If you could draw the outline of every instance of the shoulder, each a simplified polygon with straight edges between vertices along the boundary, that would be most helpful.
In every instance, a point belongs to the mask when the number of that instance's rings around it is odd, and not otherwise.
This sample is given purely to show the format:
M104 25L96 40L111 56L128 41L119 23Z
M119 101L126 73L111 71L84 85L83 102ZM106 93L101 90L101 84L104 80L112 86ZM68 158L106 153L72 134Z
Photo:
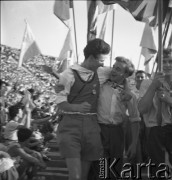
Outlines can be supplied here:
M100 67L97 69L97 73L98 75L99 81L101 85L106 82L109 78L110 73L112 69L113 68L107 67Z
M8 122L6 126L7 129L15 130L19 125L19 123L12 120Z
M65 70L61 73L60 72L59 80L59 84L63 84L63 85L70 82L71 81L73 81L74 77L74 75L72 69L73 68L71 65L71 67Z
M109 75L112 69L113 68L108 67L104 66L106 67L100 67L97 69L97 73L100 74L104 74Z
M18 152L21 148L20 144L16 142L13 142L7 146L8 152Z

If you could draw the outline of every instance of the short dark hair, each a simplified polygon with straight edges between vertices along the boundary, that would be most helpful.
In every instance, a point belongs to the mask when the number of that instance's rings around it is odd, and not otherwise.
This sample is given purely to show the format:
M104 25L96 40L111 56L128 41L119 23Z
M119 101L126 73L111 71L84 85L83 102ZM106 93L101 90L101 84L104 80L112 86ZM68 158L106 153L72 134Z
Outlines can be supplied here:
M103 40L101 39L96 38L98 39L94 39L88 42L88 43L84 49L84 55L86 60L90 55L93 55L96 59L97 55L102 54L109 54L110 50L110 45Z
M114 59L118 62L125 63L126 65L126 72L128 75L129 76L130 76L134 73L135 69L135 68L132 62L128 59L122 56L119 56Z
M21 104L20 102L16 104L9 107L9 116L10 120L13 120L15 118L19 111L19 109L22 109L23 111L24 106L23 108L22 102Z
M146 75L145 71L141 70L137 70L135 74L135 75L140 74L138 73L145 74Z
M18 129L17 134L18 140L19 142L23 142L27 140L31 137L33 132L31 131L33 130L23 127L22 127Z

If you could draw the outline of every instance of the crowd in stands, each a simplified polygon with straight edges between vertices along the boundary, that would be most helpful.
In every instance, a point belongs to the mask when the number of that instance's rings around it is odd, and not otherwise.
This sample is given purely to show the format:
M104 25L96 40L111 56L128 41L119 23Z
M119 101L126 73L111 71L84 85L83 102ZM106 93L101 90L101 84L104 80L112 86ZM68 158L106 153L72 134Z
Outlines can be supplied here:
M49 66L54 65L56 58L45 56L38 56L33 58L27 62L25 62L25 67L18 69L18 60L20 51L6 46L1 45L1 64L0 95L0 109L1 113L0 120L0 171L0 179L17 180L32 179L36 179L36 174L39 168L46 168L46 162L51 159L46 155L49 150L48 142L55 137L56 124L55 103L56 99L54 89L53 87L57 80L45 72L41 70L40 66L45 64ZM43 179L43 177L39 177L39 179Z
M36 104L36 100L39 98L39 94L35 94L33 89L26 89L23 91L18 91L13 87L4 81L0 80L0 94L1 92L0 107L1 114L0 121L0 141L1 139L0 156L1 160L6 164L5 166L9 172L4 170L1 175L4 179L6 175L7 176L11 176L11 180L20 179L32 179L35 175L38 168L46 168L46 161L51 159L45 154L48 152L48 142L56 136L55 134L56 120L55 106L47 104ZM20 101L14 104L8 103L9 99L6 97L11 93L15 93L20 96L21 96ZM14 172L14 168L17 168L18 176L13 174L17 172ZM7 163L11 164L9 167ZM2 162L0 166L3 166Z

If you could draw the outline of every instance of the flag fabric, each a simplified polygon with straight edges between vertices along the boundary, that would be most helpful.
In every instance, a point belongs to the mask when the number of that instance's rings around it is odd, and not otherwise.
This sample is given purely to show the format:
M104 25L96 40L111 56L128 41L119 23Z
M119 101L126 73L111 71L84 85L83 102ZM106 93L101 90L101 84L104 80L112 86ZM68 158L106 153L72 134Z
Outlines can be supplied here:
M150 70L149 68L149 64L150 60L154 57L157 52L157 48L154 37L154 28L149 26L149 23L146 23L145 26L142 37L140 45L142 47L141 54L144 56L145 60L145 64L144 62L145 68L145 72L150 73L149 70Z
M172 46L172 31L169 39L168 46L167 47L171 48Z
M54 13L68 28L69 26L70 14L70 10L68 9L72 8L72 4L73 4L72 0L55 0L54 7Z
M64 43L60 53L58 61L60 61L60 64L58 68L59 69L58 72L62 72L65 69L70 65L74 65L72 64L76 63L74 52L73 43L72 41L71 30L69 29Z
M116 3L120 5L124 8L128 10L133 16L136 20L146 22L148 18L150 22L151 27L157 25L158 19L157 5L158 1L156 0L102 0L104 4L108 5L115 4L117 4ZM163 0L163 18L165 18L169 4L169 0ZM151 22L150 20L151 18Z
M106 12L103 23L101 29L99 36L99 38L105 40L106 27L108 20L108 12Z
M61 73L62 72L69 67L70 64L69 63L68 59L65 59L61 61L58 67L57 73Z
M19 62L18 67L21 67L24 62L29 59L32 58L37 55L41 54L41 52L35 40L35 38L30 27L28 23L26 21L26 27L23 40L20 54Z
M88 15L88 28L87 39L88 41L92 39L96 38L97 32L97 25L98 15L106 12L113 9L113 5L110 6L104 5L102 1L100 0L89 0L91 1L87 1Z

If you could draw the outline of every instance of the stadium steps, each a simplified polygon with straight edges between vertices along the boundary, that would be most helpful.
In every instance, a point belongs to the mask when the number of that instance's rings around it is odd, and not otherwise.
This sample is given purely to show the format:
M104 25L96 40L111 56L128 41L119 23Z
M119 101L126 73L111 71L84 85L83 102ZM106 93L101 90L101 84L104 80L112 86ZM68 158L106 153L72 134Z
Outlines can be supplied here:
M56 139L55 139L50 142L49 142L48 146L50 149L50 150L47 155L47 156L51 158L51 160L46 162L47 166L46 169L45 169L38 171L37 176L40 177L46 177L43 179L48 180L68 180L68 172L65 161L64 160L60 155L58 145L58 143Z

